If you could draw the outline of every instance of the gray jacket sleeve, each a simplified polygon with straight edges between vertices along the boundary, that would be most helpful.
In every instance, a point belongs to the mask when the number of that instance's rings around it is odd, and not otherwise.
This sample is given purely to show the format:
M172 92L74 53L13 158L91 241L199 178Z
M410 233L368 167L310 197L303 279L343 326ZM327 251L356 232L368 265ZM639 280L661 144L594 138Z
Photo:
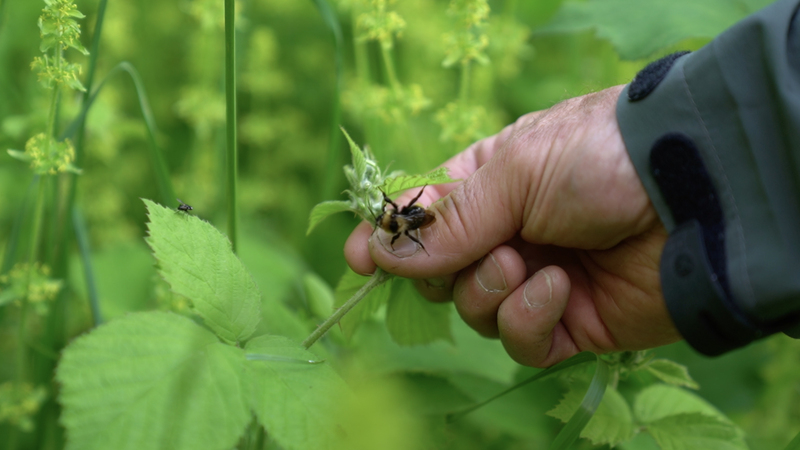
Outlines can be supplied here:
M731 28L695 53L672 55L649 65L624 90L617 104L617 117L628 152L659 215L670 235L661 260L661 283L667 307L679 331L693 347L704 354L715 355L745 345L761 337L780 331L800 338L800 130L800 0L779 0Z

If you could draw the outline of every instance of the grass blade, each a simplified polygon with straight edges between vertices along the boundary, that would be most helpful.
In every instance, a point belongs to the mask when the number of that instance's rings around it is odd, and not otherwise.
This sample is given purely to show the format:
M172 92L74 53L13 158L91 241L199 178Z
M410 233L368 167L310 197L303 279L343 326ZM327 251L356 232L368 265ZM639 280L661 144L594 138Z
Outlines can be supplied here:
M609 369L607 364L599 356L594 355L597 365L594 375L579 408L561 430L549 448L551 450L564 450L568 448L579 438L582 431L593 415L603 398L609 379Z
M225 0L225 74L226 108L227 179L228 217L228 236L232 245L233 252L237 254L237 246L238 240L237 236L238 216L237 189L238 166L236 92L236 72L235 9L235 0Z
M103 323L95 280L92 265L88 234L83 216L75 206L72 211L72 221L84 269L84 275L85 277L90 306L95 327Z
M343 82L343 40L341 26L333 9L326 0L312 0L317 8L324 22L331 32L334 39L334 54L336 83L333 98L328 157L322 186L322 198L331 198L336 194L335 190L336 182L341 175L339 168L342 164L341 134L339 132L341 117L341 105L340 98Z

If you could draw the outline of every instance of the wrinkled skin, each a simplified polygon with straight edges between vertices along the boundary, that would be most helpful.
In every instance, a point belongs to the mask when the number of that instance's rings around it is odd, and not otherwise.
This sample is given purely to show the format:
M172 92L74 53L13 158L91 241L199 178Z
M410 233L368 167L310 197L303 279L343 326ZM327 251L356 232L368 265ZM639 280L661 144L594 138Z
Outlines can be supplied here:
M394 252L386 244L387 235L380 230L372 235L372 224L362 223L353 231L344 248L349 265L358 273L370 274L377 266L401 276L416 279L419 291L432 302L453 300L463 320L485 337L500 338L510 356L522 364L545 368L584 350L602 352L645 349L678 341L679 335L666 310L659 281L659 261L667 235L628 156L615 117L615 103L623 87L618 86L593 94L568 100L549 109L525 115L494 136L481 140L443 164L461 182L427 187L420 201L436 216L436 222L420 233L430 257L404 236L396 242ZM419 190L412 190L395 200L400 205L414 197Z

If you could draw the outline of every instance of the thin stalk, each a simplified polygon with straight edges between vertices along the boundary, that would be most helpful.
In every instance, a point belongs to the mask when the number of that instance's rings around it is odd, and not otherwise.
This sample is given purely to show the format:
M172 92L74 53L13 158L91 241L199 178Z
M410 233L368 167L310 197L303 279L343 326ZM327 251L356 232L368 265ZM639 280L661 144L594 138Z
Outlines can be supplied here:
M343 305L339 308L327 319L321 324L317 328L311 335L302 342L303 347L307 349L311 347L315 342L327 333L327 331L337 323L373 289L391 279L394 275L386 272L378 267L371 277L364 286L360 289Z
M30 301L29 297L32 278L35 270L35 266L40 239L44 202L45 187L40 178L34 210L34 215L32 233L29 238L30 242L28 257L28 270L26 292L26 297L22 304L21 308L18 335L18 349L16 361L17 381L21 383L26 380L27 372L27 365L26 326L28 305Z
M462 62L461 70L461 74L459 86L459 101L462 105L466 105L469 100L469 95L471 79L471 75L472 65L470 61Z
M339 130L341 118L341 107L340 96L343 84L343 42L341 27L335 13L326 0L313 0L321 16L334 37L335 86L333 97L332 113L329 143L329 147L323 180L321 198L330 198L334 196L336 184L342 172L339 168L341 164L342 154L342 147L341 143L342 135Z
M237 236L238 220L237 187L238 156L237 139L236 85L235 16L235 0L225 0L225 46L226 50L225 67L226 115L227 170L228 233L234 253L236 253L238 240Z
M383 59L387 75L390 85L394 91L398 91L401 87L395 70L394 63L391 52L391 48L386 46L381 43L380 45L382 58Z

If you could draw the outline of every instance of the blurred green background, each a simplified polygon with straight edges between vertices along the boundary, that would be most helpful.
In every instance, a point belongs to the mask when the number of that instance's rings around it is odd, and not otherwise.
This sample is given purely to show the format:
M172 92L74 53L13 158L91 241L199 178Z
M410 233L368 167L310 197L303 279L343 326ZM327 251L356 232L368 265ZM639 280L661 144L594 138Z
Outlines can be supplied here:
M391 85L379 42L363 39L358 19L370 3L348 0L330 2L342 29L343 76L337 89L335 40L314 2L305 0L251 0L238 2L239 199L242 219L240 253L265 296L286 306L267 325L299 340L307 332L303 321L281 321L279 314L306 309L303 275L315 274L333 287L346 268L341 247L357 221L343 214L328 219L310 236L305 235L309 210L319 201L337 199L346 187L341 168L350 158L334 125L340 98L342 124L360 145L369 145L381 163L413 174L428 171L481 137L491 135L524 113L547 108L562 100L630 81L646 62L678 49L700 47L718 30L697 29L654 44L656 51L627 49L595 35L591 20L603 21L602 13L576 20L559 0L489 1L491 12L483 32L488 39L485 64L473 63L466 104L471 115L447 116L447 105L457 100L462 81L458 66L443 67L447 54L446 35L458 26L445 1L407 0L387 4L406 24L393 40L392 61L405 96L396 99L379 88ZM130 61L141 74L158 129L157 144L163 150L177 196L194 207L194 213L225 231L225 124L223 4L221 0L110 0L100 45L95 85L120 61ZM144 124L131 78L117 74L108 81L88 115L83 172L77 183L78 205L86 217L96 281L104 320L132 311L185 308L157 278L150 252L144 242L146 216L141 198L159 199ZM700 393L743 427L753 448L781 448L800 428L800 346L786 337L778 336L716 359L701 358L682 343L655 351L686 365L701 386ZM28 0L0 0L0 149L23 149L28 138L45 128L50 98L29 67L40 43L37 21L44 2ZM395 355L384 371L395 375L398 395L415 404L461 405L465 391L483 398L530 371L506 365L499 377L433 367L418 362L442 349L395 349L380 329L365 332L376 354ZM556 421L543 415L559 398L555 391L540 384L471 418L480 428L462 425L458 435L441 437L456 448L533 448L552 439ZM0 250L9 254L9 234L33 179L29 168L4 153L0 154ZM82 265L74 244L70 244L64 296L68 339L92 326ZM0 311L0 382L13 378L16 315L11 304ZM743 16L759 2L718 1L720 22ZM94 30L98 1L77 1L86 18L80 21L87 49ZM63 93L59 126L64 128L80 110L79 95ZM623 20L605 25L624 40L651 39L626 29ZM640 20L659 22L664 1L653 1L654 9ZM670 2L676 12L692 2ZM86 65L87 57L70 55L70 60ZM647 442L637 442L625 448L649 448ZM426 402L434 392L442 398Z

